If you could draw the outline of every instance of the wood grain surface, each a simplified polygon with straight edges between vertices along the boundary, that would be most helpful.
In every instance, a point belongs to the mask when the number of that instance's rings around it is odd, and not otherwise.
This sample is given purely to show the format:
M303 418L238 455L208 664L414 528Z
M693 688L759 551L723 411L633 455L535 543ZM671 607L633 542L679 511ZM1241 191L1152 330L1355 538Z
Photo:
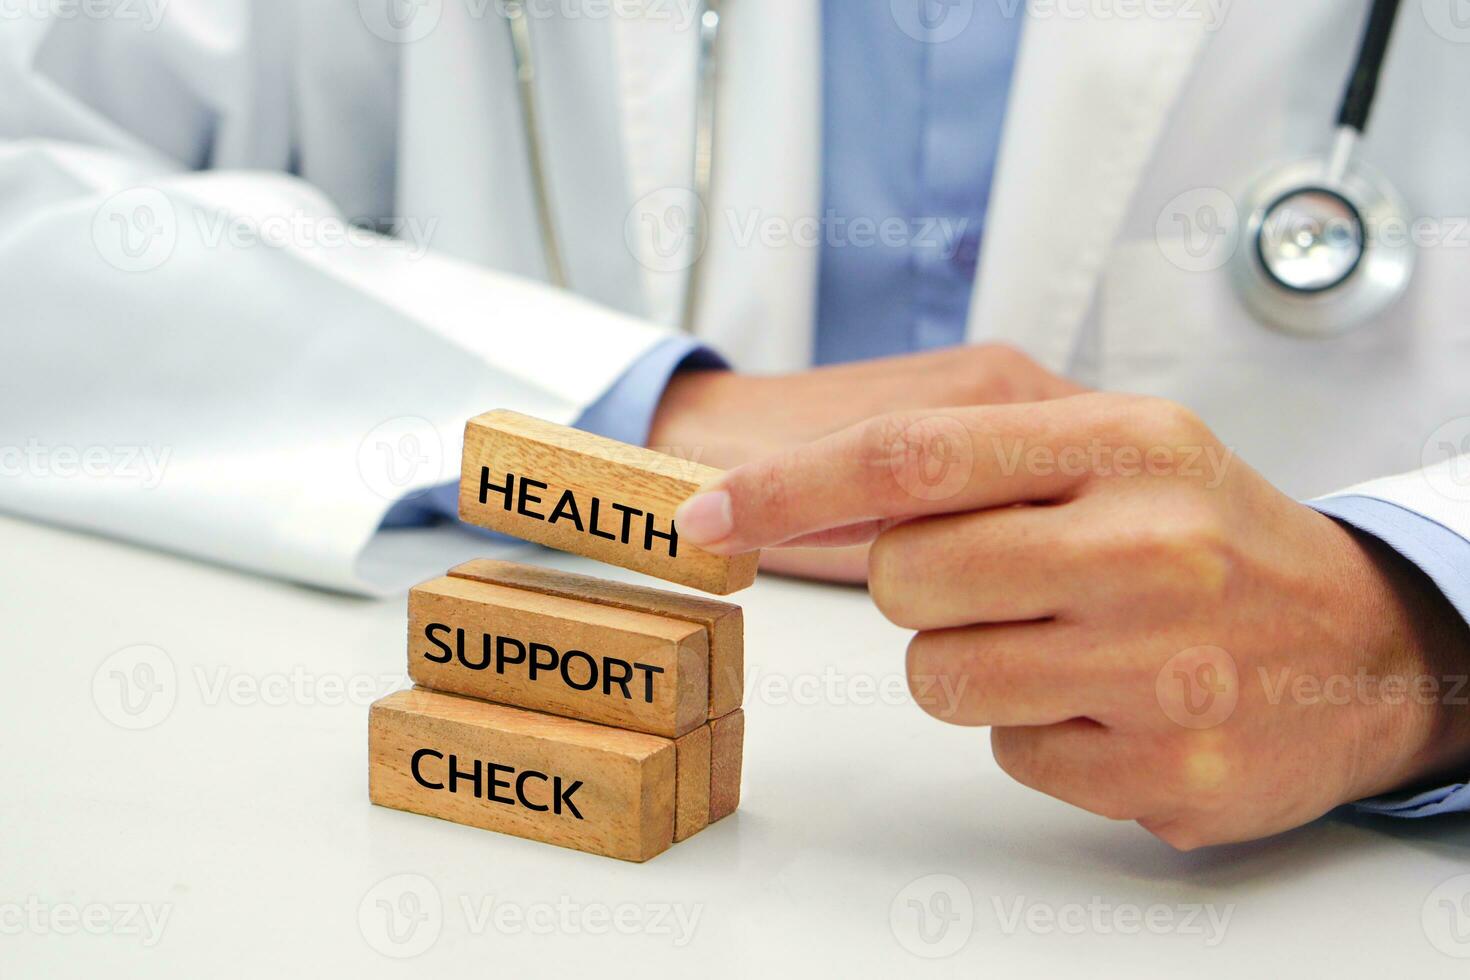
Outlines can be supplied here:
M710 467L507 411L494 411L470 420L466 427L460 493L460 516L466 521L516 537L724 596L752 585L757 571L758 552L731 557L716 556L679 540L672 515L679 505L721 472Z
M409 595L409 676L420 686L583 720L673 738L698 728L709 718L709 632L699 623L464 577L444 577L416 586Z
M369 718L370 796L372 803L494 831L635 862L645 861L735 811L739 801L744 725L742 710L705 724L674 740L417 688L389 695L372 705ZM451 783L451 757L459 776ZM563 805L556 813L558 784Z
M742 607L722 600L613 581L543 567L489 559L469 561L450 570L448 575L496 585L532 590L543 594L579 600L696 623L708 630L709 665L709 718L718 718L742 706L744 689L744 621Z

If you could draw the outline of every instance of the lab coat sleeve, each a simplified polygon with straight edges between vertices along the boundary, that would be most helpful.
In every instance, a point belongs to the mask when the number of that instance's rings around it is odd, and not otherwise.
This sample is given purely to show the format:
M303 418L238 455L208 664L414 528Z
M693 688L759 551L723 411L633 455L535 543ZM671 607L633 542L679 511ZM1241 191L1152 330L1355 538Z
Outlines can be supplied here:
M1453 444L1453 432L1450 437L1437 440L1441 458L1432 465L1402 474L1373 480L1329 494L1324 499L1346 496L1362 496L1384 500L1424 516L1466 537L1470 537L1470 438L1463 445ZM1470 418L1466 418L1462 426L1458 424L1446 425L1446 429L1463 429L1470 434Z
M657 407L672 376L679 371L718 369L728 367L715 353L688 337L668 338L646 354L621 377L595 402L586 409L573 425L577 428L633 445L646 445ZM456 481L407 496L396 504L385 516L382 527L386 529L422 526L441 519L458 520L458 485Z
M318 190L290 176L260 172L194 171L153 139L137 139L28 68L46 24L20 20L0 40L0 295L5 305L0 333L0 509L306 583L346 591L373 591L357 571L357 559L392 503L410 492L454 479L467 417L501 406L568 423L668 334L660 328L548 288L351 228ZM59 134L96 133L90 142Z

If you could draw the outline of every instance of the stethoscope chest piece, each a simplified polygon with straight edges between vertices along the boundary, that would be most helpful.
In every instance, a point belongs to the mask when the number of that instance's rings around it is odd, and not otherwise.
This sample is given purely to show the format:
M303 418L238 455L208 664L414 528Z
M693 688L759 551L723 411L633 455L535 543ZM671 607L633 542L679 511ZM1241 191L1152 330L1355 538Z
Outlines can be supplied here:
M1406 292L1413 273L1414 248L1404 206L1389 180L1358 160L1357 147L1366 129L1401 0L1372 0L1360 47L1338 113L1335 139L1329 155L1287 163L1259 179L1246 195L1244 230L1233 258L1232 279L1243 304L1260 322L1288 334L1319 339L1343 334L1379 316Z
M1329 165L1321 158L1307 158L1279 168L1257 182L1246 195L1245 232L1235 256L1232 273L1242 301L1261 322L1289 334L1319 339L1345 333L1375 318L1393 304L1407 289L1414 268L1414 252L1404 206L1389 183L1359 161L1338 178L1328 177Z

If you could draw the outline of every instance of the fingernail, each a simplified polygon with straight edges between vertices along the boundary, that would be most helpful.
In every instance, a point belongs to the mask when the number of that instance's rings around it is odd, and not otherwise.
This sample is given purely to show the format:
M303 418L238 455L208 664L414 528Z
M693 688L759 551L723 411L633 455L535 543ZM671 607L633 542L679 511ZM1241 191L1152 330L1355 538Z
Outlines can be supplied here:
M700 493L686 500L674 513L674 522L680 536L696 546L713 545L729 537L734 529L731 497L727 491L720 490Z

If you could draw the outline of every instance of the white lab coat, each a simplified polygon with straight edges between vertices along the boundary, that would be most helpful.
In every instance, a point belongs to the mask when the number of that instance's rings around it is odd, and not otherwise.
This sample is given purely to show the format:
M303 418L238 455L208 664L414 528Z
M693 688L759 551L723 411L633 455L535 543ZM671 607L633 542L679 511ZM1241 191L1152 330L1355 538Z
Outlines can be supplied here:
M506 28L490 0L119 0L114 14L40 0L0 1L0 364L0 446L7 446L0 508L313 584L360 590L357 560L393 495L454 478L463 420L496 405L568 422L674 326L686 276L645 217L690 181L696 42L685 0L649 0L641 17L625 2L544 0L532 21L549 173L574 296L546 287ZM1452 421L1470 414L1470 232L1422 251L1411 293L1373 328L1327 342L1291 339L1257 326L1233 298L1226 268L1187 269L1162 217L1181 193L1239 192L1264 165L1323 149L1363 21L1365 0L1154 0L1138 18L1126 2L1033 0L1025 29L969 327L971 339L1013 341L1053 368L1107 388L1165 395L1194 407L1232 448L1289 492L1304 497L1401 472L1366 489L1470 535L1470 487L1417 471L1463 433ZM810 358L818 253L801 221L820 214L820 6L817 0L727 0L716 181L697 335L745 371L797 370ZM1364 154L1392 178L1416 215L1470 216L1470 129L1459 94L1470 90L1470 45L1433 18L1434 1L1404 5ZM397 223L410 244L342 237L333 216ZM154 479L124 464L130 450L167 461ZM384 40L386 14L408 12L400 43ZM76 473L67 451L93 454L90 472Z

